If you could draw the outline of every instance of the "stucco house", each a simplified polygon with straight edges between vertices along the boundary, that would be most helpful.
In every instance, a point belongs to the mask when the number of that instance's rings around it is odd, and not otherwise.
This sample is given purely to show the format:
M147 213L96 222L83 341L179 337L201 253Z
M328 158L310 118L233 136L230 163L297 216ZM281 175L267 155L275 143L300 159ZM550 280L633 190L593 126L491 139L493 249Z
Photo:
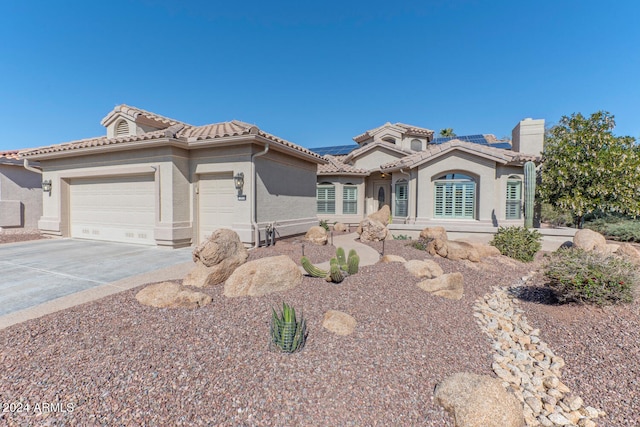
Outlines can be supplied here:
M36 169L28 170L23 167L23 163L19 158L17 150L0 152L0 229L15 229L36 230L38 221L42 213L42 192L40 175Z
M42 216L37 225L43 233L60 236L173 247L187 246L198 243L217 228L230 228L237 232L244 243L254 245L265 239L265 228L274 224L278 235L283 236L302 233L317 224L316 205L316 167L327 162L316 153L266 132L253 125L236 120L199 126L192 125L127 105L119 105L101 120L106 135L97 137L21 151L20 156L28 162L37 161L42 169L42 181L45 185Z
M511 141L499 140L491 134L448 138L435 138L432 130L400 123L387 123L353 138L357 145L315 148L328 162L319 166L317 185L317 213L319 218L331 222L356 223L385 204L390 206L394 224L415 224L417 228L432 225L485 225L493 227L500 225L523 225L523 164L527 161L539 161L543 147L544 120L524 119L513 129Z

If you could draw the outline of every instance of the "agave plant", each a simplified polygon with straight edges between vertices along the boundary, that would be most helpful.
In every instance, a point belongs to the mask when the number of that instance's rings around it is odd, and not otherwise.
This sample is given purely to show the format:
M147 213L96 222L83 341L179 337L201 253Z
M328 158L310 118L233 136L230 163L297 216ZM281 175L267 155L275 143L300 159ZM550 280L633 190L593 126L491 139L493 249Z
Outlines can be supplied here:
M291 353L301 350L305 343L307 335L306 326L306 321L303 317L298 321L296 317L295 309L283 302L282 311L279 316L273 308L272 315L270 333L272 346L282 352Z

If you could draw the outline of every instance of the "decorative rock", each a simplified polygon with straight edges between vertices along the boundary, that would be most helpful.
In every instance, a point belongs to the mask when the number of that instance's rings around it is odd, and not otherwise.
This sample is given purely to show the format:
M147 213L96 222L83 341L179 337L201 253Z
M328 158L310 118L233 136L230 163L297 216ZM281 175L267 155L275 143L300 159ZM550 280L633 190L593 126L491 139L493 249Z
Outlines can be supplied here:
M548 419L555 424L560 426L569 425L571 424L571 421L566 418L566 417L558 412L554 412L548 415Z
M285 255L258 259L248 262L235 270L225 283L224 290L224 295L228 297L247 296L260 296L276 292L288 290L296 287L302 283L303 277L299 268L292 259Z
M403 257L396 255L384 255L380 260L379 262L383 263L387 263L398 262L403 263L407 262Z
M386 227L389 223L389 220L391 215L391 211L389 205L384 204L378 211L373 213L369 215L368 216L369 219L377 221L381 223Z
M583 407L582 399L577 396L571 395L570 390L560 379L561 370L565 363L563 358L554 354L548 346L539 338L540 330L529 326L521 310L515 307L515 301L507 289L495 288L495 292L478 299L474 307L474 315L481 327L493 340L493 347L496 351L492 368L507 389L514 391L515 396L525 402L524 419L528 426L552 426L565 425L594 427L595 423L591 420L603 415L596 409L591 407Z
M228 229L218 229L212 233L210 237L195 248L192 255L193 259L196 264L194 268L186 276L183 281L184 286L202 287L214 285L224 282L233 272L234 270L246 261L248 254L236 232Z
M365 218L360 224L359 230L361 230L360 237L361 242L380 241L385 240L388 234L388 230L385 224L381 222L371 218Z
M344 336L349 335L354 331L356 324L356 320L350 315L346 313L334 310L329 310L324 315L324 319L322 325L324 328L335 334Z
M483 376L470 373L455 373L436 386L435 395L436 400L454 419L457 427L521 427L524 421L523 406L514 396L506 391L499 380L487 376Z
M408 260L404 265L407 270L415 277L420 278L428 278L428 279L441 276L443 272L442 268L434 261L430 260L420 261L422 260Z
M462 298L464 290L463 285L463 275L459 272L454 272L456 273L444 274L436 278L424 280L418 283L417 286L424 290L433 294L439 296L449 299L459 300Z
M447 258L453 260L460 260L467 259L473 262L480 262L480 257L478 252L473 245L467 242L461 241L450 241L447 243L448 247L448 253Z
M446 240L439 239L435 239L428 242L427 245L426 250L429 254L434 256L438 255L442 257L447 257L448 253L448 246Z
M170 282L163 282L147 286L136 294L136 298L141 304L159 308L187 308L191 309L206 306L213 300L210 296L204 293L190 290L180 285Z
M314 226L309 229L305 235L305 240L306 240L316 245L326 245L328 240L328 234L324 227L318 226Z
M624 258L636 265L640 266L640 252L632 245L628 243L621 243L615 254Z
M346 225L340 222L336 222L333 226L333 228L335 231L342 232L346 231L347 229Z
M573 239L573 246L577 248L582 249L586 251L606 251L606 240L603 235L599 233L589 229L579 229L576 233Z
M563 400L567 405L570 409L572 411L576 411L580 409L583 405L583 400L579 396L570 394L570 395L565 396Z
M430 240L437 239L444 241L448 240L447 234L445 228L440 226L436 227L428 227L423 229L420 233L420 239Z

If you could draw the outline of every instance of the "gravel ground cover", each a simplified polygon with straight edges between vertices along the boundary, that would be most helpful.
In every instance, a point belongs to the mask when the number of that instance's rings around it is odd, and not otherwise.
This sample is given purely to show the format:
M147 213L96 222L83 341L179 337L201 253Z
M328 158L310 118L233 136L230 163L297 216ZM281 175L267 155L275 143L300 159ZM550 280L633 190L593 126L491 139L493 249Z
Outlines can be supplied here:
M0 230L0 244L7 243L11 243L25 241L36 240L46 238L39 231L35 230L18 230L6 229L4 230Z
M0 330L0 402L15 409L0 414L0 425L249 425L338 425L342 426L393 425L454 426L449 416L432 401L433 387L445 377L460 370L491 375L491 345L473 318L473 302L496 286L509 286L518 278L529 273L533 266L494 256L481 264L436 259L445 272L461 271L464 275L465 295L461 301L446 300L424 292L415 285L418 281L396 263L365 267L339 285L308 277L294 290L259 298L224 298L221 285L204 290L213 297L213 304L197 310L157 309L139 305L135 299L136 289ZM567 308L539 303L531 296L537 293L528 289L528 301L521 303L534 327L541 327L544 339L568 362L562 377L587 403L611 414L601 425L628 426L638 410L638 310L625 307L597 313L595 321L583 322L560 315ZM291 356L268 351L270 310L285 301L308 319L309 337L305 349ZM335 336L321 327L324 312L332 309L348 312L358 321L354 334L346 337ZM299 263L302 248L300 239L286 239L269 248L261 248L251 252L250 259L286 253ZM385 253L412 259L430 258L425 252L414 249L404 241L385 242ZM305 253L314 263L328 260L336 248L306 245ZM381 252L382 244L371 244Z

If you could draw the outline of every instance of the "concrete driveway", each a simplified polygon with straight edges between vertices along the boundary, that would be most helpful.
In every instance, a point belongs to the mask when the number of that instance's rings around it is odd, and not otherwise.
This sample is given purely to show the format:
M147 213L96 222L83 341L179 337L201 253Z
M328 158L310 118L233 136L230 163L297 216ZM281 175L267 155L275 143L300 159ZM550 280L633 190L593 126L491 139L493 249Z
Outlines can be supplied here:
M191 259L192 248L170 249L118 243L65 239L48 239L26 242L0 245L0 316L29 309L47 302L56 301L73 294L85 292L88 296L83 301L90 300L92 293L102 296L126 289L127 286L105 291L105 285L121 282L125 279L173 266L182 265L184 271ZM158 280L164 280L161 276Z

